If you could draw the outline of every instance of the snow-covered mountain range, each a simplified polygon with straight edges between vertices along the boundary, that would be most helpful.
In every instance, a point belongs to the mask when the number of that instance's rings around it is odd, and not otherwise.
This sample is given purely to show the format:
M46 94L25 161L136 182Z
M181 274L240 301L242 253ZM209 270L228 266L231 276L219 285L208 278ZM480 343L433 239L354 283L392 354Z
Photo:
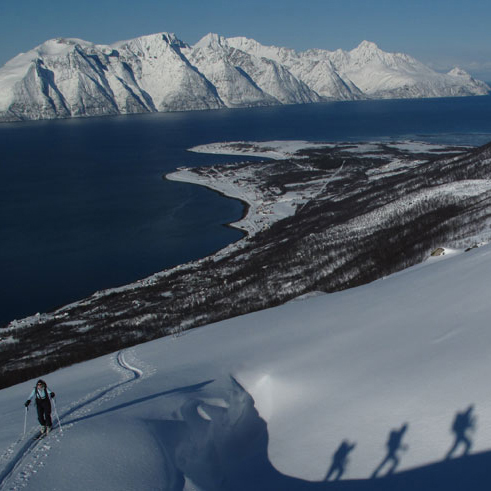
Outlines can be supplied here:
M170 33L159 33L108 45L99 45L78 39L52 39L26 53L20 54L0 68L0 121L5 121L170 111L194 110L265 105L313 103L328 100L350 100L364 98L404 98L484 95L490 92L490 87L457 68L446 74L437 73L408 55L384 52L373 43L365 41L351 51L308 50L300 53L290 49L264 45L243 37L228 38L211 33L191 47Z

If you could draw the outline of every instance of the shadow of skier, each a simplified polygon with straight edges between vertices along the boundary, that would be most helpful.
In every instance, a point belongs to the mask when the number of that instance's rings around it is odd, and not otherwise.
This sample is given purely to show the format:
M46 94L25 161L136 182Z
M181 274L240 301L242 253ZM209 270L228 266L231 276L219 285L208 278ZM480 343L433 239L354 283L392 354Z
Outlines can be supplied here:
M404 423L400 429L393 429L390 433L386 444L387 448L387 454L386 456L372 474L371 478L377 478L382 469L389 463L391 463L386 475L392 475L400 462L398 455L397 455L399 451L406 451L408 447L401 443L404 435L407 430L408 424Z
M346 440L344 440L333 455L332 463L330 468L324 480L329 482L335 473L335 477L331 480L335 481L340 480L346 469L348 462L348 456L350 452L354 449L356 445L355 443L351 444Z
M457 412L452 425L452 431L455 435L455 440L453 445L447 453L445 459L446 460L450 459L459 446L464 446L464 450L461 456L467 456L469 453L473 442L468 438L467 432L475 429L475 417L472 413L474 408L473 404L463 412Z

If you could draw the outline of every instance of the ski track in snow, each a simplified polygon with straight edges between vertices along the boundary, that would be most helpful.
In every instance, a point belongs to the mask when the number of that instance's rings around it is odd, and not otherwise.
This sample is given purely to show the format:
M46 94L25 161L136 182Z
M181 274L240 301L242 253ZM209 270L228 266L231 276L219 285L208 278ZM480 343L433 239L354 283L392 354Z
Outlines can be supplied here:
M54 404L52 413L53 423L53 431L47 436L35 441L34 437L38 431L37 425L27 430L26 434L10 445L0 457L0 490L16 491L26 487L31 476L39 471L45 464L52 446L59 443L65 432L70 430L79 421L99 406L117 397L144 378L152 376L156 370L135 358L133 349L119 351L110 357L110 368L120 372L122 379L119 383L106 386L85 396L67 406L57 409L60 421L57 418ZM142 369L135 366L139 365Z

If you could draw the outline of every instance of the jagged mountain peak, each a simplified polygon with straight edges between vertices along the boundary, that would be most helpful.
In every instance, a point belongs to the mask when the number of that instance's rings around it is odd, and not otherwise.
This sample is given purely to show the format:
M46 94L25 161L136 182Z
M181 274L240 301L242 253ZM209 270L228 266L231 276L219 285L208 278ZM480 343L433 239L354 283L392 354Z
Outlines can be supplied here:
M357 63L367 64L375 62L384 64L388 66L393 66L401 63L402 62L412 64L420 64L415 59L405 54L399 53L394 53L386 52L379 48L377 44L373 42L364 40L355 48L348 52L348 55L351 60L356 60Z
M250 49L259 48L263 48L267 47L263 45L259 42L253 39L242 36L237 36L235 37L227 38L227 41L232 45L236 47L240 47L240 46L244 47L248 52Z
M231 38L227 38L229 45L255 56L267 58L281 63L285 63L285 60L298 57L298 53L293 49L284 47L280 47L273 45L264 45L253 39L245 37L233 37Z
M365 40L363 40L357 47L352 50L353 51L380 51L380 49L376 43L371 41Z
M214 34L209 34L193 46L192 51L186 53L190 62L214 84L220 96L228 106L238 107L241 103L248 106L261 105L317 102L321 100L320 96L299 78L289 70L289 67L279 61L273 52L269 54L268 47L264 47L255 41L244 38L227 38Z
M164 32L160 32L135 38L130 40L120 41L112 44L111 47L118 49L129 45L136 45L143 46L146 48L161 46L170 46L174 48L181 49L189 46L181 40L173 33Z
M194 49L205 48L228 48L228 43L226 38L218 34L214 33L209 33L192 46Z
M453 69L448 72L448 75L459 77L462 77L470 79L472 78L470 74L464 70L459 67L454 67Z

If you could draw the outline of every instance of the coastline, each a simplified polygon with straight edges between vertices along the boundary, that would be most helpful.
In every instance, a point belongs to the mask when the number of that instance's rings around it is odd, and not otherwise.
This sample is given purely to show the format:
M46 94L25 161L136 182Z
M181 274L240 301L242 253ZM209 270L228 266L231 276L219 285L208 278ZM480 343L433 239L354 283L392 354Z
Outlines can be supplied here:
M220 186L213 185L213 183L197 178L195 174L191 173L188 169L181 168L177 170L162 176L164 180L167 180L173 182L178 182L197 185L205 187L223 197L236 200L242 203L243 209L240 219L235 222L225 223L224 226L237 229L243 232L244 236L233 243L236 243L250 235L250 232L247 227L238 225L250 215L251 203L241 196L234 195Z
M95 342L98 347L90 356L94 356L166 335L177 336L190 329L283 303L313 291L336 291L374 280L420 262L437 246L461 248L490 241L481 231L488 230L490 221L484 198L491 194L491 182L488 177L489 144L479 150L405 140L397 141L324 144L325 149L302 150L282 160L249 160L191 168L182 167L168 174L165 179L201 185L228 197L246 203L243 219L232 225L250 235L202 258L164 270L127 285L98 291L90 296L51 312L12 322L2 331L8 339L9 352L4 355L10 360L19 359L18 365L12 362L1 373L12 373L11 383L29 376L22 363L33 349L39 350L49 342L70 362L87 359ZM37 365L30 370L52 371L59 365L58 351L36 359ZM387 264L386 245L394 242L393 236L410 254L392 254ZM441 214L446 221L457 220L465 226L464 240L458 226L440 229ZM421 234L421 218L425 226L423 243L418 237L418 249L414 250L412 236ZM264 150L268 141L250 146ZM453 203L466 206L465 210L454 208ZM229 151L230 144L223 144L224 154ZM406 221L409 225L401 228L401 216ZM467 176L464 183L454 177ZM274 229L266 230L274 222Z
M42 154L35 158L35 150L28 161L32 163L32 174L41 184L50 171L58 169L59 164L48 159L53 141L63 141L63 145L57 147L63 159L69 158L72 150L70 134L78 146L96 128L101 128L100 137L95 138L90 150L90 159L76 157L69 167L97 179L98 205L102 210L109 196L101 185L104 179L108 179L107 190L115 178L127 187L127 193L136 192L145 181L132 182L126 169L132 168L140 175L151 164L151 179L157 179L152 199L181 201L182 196L166 196L157 189L163 175L182 165L198 166L227 161L227 157L210 155L217 151L212 148L207 156L195 154L193 146L213 142L241 140L247 142L260 140L273 141L283 138L316 141L362 141L366 139L379 139L377 135L389 135L382 138L386 143L391 138L420 138L414 129L408 134L407 123L399 124L407 119L411 128L417 128L428 141L483 142L491 140L488 120L484 117L491 100L491 96L474 100L470 98L448 101L384 101L365 103L352 102L348 104L287 106L275 108L256 108L217 115L217 111L200 112L198 117L188 114L177 117L162 115L96 118L91 122L79 118L75 128L60 121L49 123L50 132L42 130L47 123L40 125L28 122L21 132L19 127L7 129L13 163L23 158L15 149L26 137L44 135L40 142ZM83 246L74 233L64 234L59 241L52 242L52 229L42 226L43 221L38 218L39 208L26 204L26 209L32 210L26 215L25 225L17 227L14 222L6 221L10 232L10 223L20 231L19 235L7 234L20 246L18 251L31 248L27 241L21 241L24 231L37 230L50 249L57 248L66 240L67 245L52 261L53 274L47 291L42 279L45 261L35 261L27 268L28 260L35 257L36 248L23 259L16 252L17 246L11 249L13 258L5 254L9 261L4 271L14 273L5 278L4 296L6 301L4 322L38 312L45 312L65 303L89 295L100 289L122 285L169 267L159 258L168 255L157 250L150 268L138 271L131 278L119 280L121 268L115 265L111 253L104 269L98 268L89 276L88 272L94 265L93 256L103 249ZM233 208L233 214L225 211L222 219L216 219L221 210L229 207L220 205L221 199L209 192L210 199L217 203L214 222L219 227L213 237L224 234L225 240L200 254L196 241L196 258L202 257L239 239L243 234L236 227L224 225L238 220L243 210L237 201L229 202ZM101 243L108 244L112 241L129 257L132 252L125 244L127 224L125 214L126 199L119 193L113 197L122 202L114 211L119 217L107 224L114 231L108 236L103 226L99 231L106 235ZM104 135L115 131L129 143L136 130L146 132L155 130L162 136L149 145L146 139L134 139L135 152L122 152L114 163L110 155L118 155L119 147L112 147ZM76 264L88 264L70 275L70 284L64 287L63 282L64 271L58 265L62 258L70 263L71 249L81 251ZM294 131L283 131L282 121L305 121ZM251 157L239 156L229 160L256 160L275 157L252 152ZM23 190L21 165L14 165L12 176ZM88 276L105 278L110 274L116 277L116 281L88 282ZM110 162L112 173L105 173L109 166L93 165L100 157ZM153 245L164 236L159 232L156 236L150 231L158 229L151 227L148 235ZM144 212L144 206L153 206L151 201L144 205L141 199L130 208ZM5 196L9 201L16 204L20 194L9 191ZM91 228L94 219L84 205L85 221ZM82 222L66 220L66 230L80 228L72 224ZM434 120L428 117L434 110L442 114L442 119ZM42 191L36 201L49 203L49 196L55 197L56 193L49 193L48 198L42 198ZM9 166L4 166L4 183L8 182ZM57 180L51 179L45 183L56 190ZM37 187L31 178L32 196L37 196ZM72 179L75 175L60 173L60 179ZM162 222L156 213L152 218L157 227ZM198 213L189 212L194 215L211 212L198 206ZM176 242L177 255L186 249ZM75 179L73 185L84 185L85 180ZM82 239L90 243L90 233L84 233ZM368 117L374 117L367 130L365 123ZM132 269L138 269L139 260L132 262ZM76 198L72 199L66 193L73 206L77 205ZM360 118L347 118L354 111ZM64 301L65 293L76 292ZM149 196L142 187L144 200ZM191 239L194 232L192 224L189 235ZM461 118L462 114L470 114L470 118ZM189 258L183 257L182 262L188 262ZM236 231L231 237L230 229ZM136 247L136 258L140 254ZM58 211L55 207L51 215Z
M85 305L96 299L112 294L135 290L150 286L177 271L184 271L210 258L216 261L245 246L249 238L287 216L293 215L297 209L321 192L329 182L336 178L340 168L321 180L308 182L310 189L289 187L289 191L281 194L271 193L271 189L261 188L261 196L257 193L260 176L252 176L252 170L283 159L302 161L306 158L299 151L309 149L340 149L356 155L365 154L375 157L378 143L368 141L356 143L352 142L318 143L303 141L276 141L259 142L225 142L208 144L190 148L189 151L203 153L229 155L243 155L245 160L241 163L191 168L183 167L162 176L164 180L200 185L227 198L238 200L244 205L241 218L235 222L226 223L222 225L242 231L244 236L201 258L158 271L135 281L122 285L100 289L87 296L51 310L11 320L4 325L4 329L13 329L51 318L59 318L72 308ZM383 143L387 146L407 150L417 154L426 152L445 153L448 145L424 143L412 140L404 140L400 142ZM386 171L396 172L403 163L395 159ZM262 161L246 161L247 157L264 157ZM224 175L224 167L230 168L229 174ZM248 184L241 183L240 179L248 180Z
M224 170L224 166L215 166L192 168L183 166L163 176L166 180L199 185L216 192L225 197L238 200L244 204L244 213L240 220L227 225L240 230L250 237L270 227L273 223L286 217L295 214L297 207L304 203L304 196L299 196L298 192L284 193L279 190L262 190L258 192L257 181L254 175L256 166L263 166L269 162L290 159L305 159L298 152L302 150L332 148L337 144L311 142L300 140L249 142L242 141L213 143L192 147L187 151L209 154L243 156L247 158L263 158L264 160L239 163L229 165L229 170Z
M225 198L232 199L239 201L243 206L241 217L235 222L222 223L222 226L238 230L242 233L242 237L229 243L229 244L200 259L221 254L222 251L228 251L230 248L235 247L250 236L250 233L248 229L244 227L238 226L239 223L247 219L251 208L251 204L242 198L228 195L223 191L201 182L195 182L185 179L185 177L180 177L179 170L162 176L163 179L173 182L180 182L186 184L199 185L205 187L211 191ZM154 274L160 274L158 272Z
M223 165L213 165L194 168L183 166L163 176L166 180L203 186L225 197L238 200L245 206L241 219L226 225L243 231L246 236L220 250L225 252L230 246L269 228L273 223L293 215L308 202L322 192L329 183L338 178L344 164L340 163L339 167L320 179L313 179L303 185L286 185L281 189L274 186L264 186L261 174L265 167L279 161L300 162L308 158L308 152L341 150L348 154L358 156L362 154L378 159L382 151L381 144L390 147L394 150L415 155L432 153L441 155L449 152L449 145L433 144L410 140L383 143L377 142L311 142L300 140L276 140L259 142L255 141L218 142L191 147L188 151L207 154L243 156L245 161ZM404 167L404 159L394 159L387 170L393 173L399 167ZM247 161L251 157L265 159Z
M188 168L183 166L161 177L165 180L202 186L224 197L240 201L243 205L242 217L235 222L222 224L225 226L239 230L245 235L237 240L199 259L174 266L154 273L130 283L118 286L100 289L87 296L51 310L11 320L1 328L7 332L14 332L18 329L23 329L39 323L54 320L63 321L70 310L88 305L92 302L111 295L134 291L154 285L164 278L177 271L184 271L210 258L216 261L243 247L248 238L270 226L270 224L295 213L297 206L290 207L287 213L277 213L270 207L278 201L273 201L268 203L270 209L264 213L264 201L257 195L254 183L248 187L239 184L233 185L236 175L226 176L220 173L221 179L212 178L205 171L215 170L214 165L207 167ZM228 155L241 155L245 157L263 157L264 161L250 161L251 166L264 164L269 161L291 158L303 159L296 152L308 148L318 148L333 147L337 144L327 143L315 143L304 141L286 141L248 142L225 142L208 144L190 148L189 151L200 153ZM298 200L298 195L294 194L288 201ZM264 223L264 216L268 216L268 222ZM237 165L243 167L246 162Z

